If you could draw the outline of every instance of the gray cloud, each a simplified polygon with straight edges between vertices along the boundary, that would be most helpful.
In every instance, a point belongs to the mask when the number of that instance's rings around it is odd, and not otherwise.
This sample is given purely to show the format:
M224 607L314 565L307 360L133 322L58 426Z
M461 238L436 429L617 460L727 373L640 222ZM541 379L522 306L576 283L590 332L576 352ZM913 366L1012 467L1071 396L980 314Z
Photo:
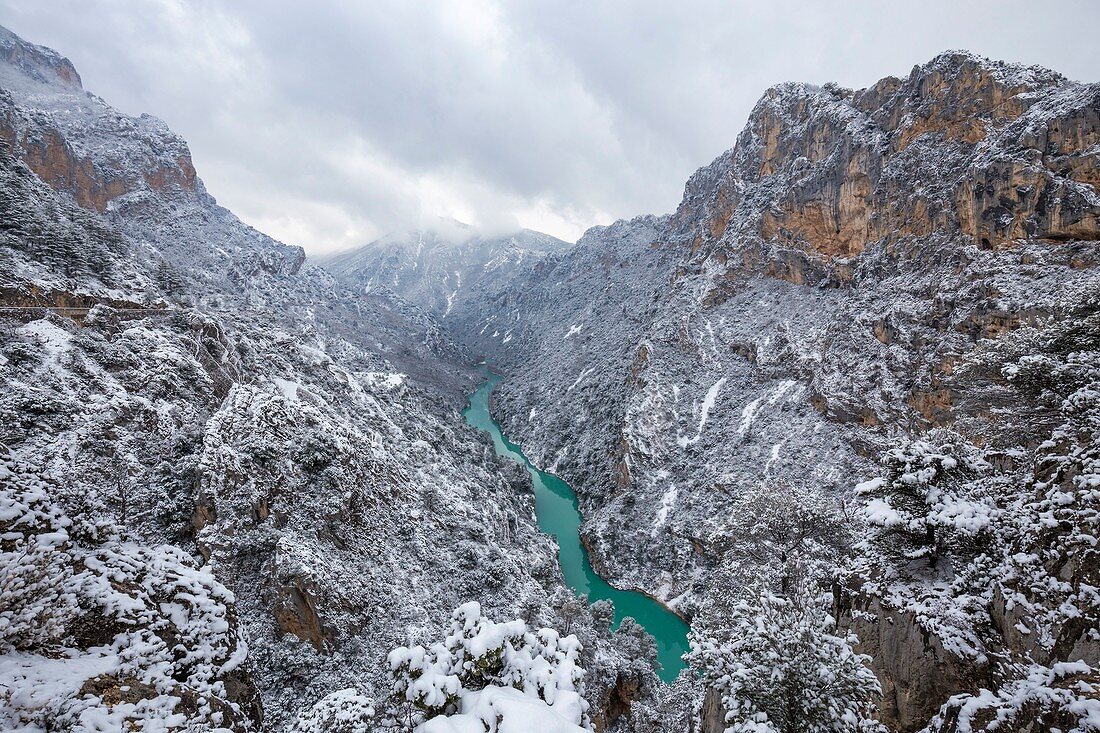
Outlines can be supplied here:
M208 189L250 224L315 253L357 245L390 230L447 215L493 229L528 225L572 240L588 226L642 213L665 213L677 204L686 176L733 144L753 104L768 85L789 80L863 87L886 75L902 75L946 48L966 48L992 57L1050 66L1074 78L1095 79L1100 47L1090 37L1100 20L1100 4L1089 2L1034 3L1010 2L840 3L591 0L586 2L465 0L304 3L287 0L0 0L0 21L33 42L48 45L71 57L90 89L124 111L156 113L187 139Z

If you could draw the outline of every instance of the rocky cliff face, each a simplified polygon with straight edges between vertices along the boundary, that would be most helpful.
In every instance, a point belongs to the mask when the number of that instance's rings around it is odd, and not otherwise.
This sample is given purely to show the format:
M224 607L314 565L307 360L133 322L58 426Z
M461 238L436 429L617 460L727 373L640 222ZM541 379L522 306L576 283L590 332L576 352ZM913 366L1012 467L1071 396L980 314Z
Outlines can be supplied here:
M118 114L95 96L83 90L80 78L71 62L50 49L33 45L4 29L0 31L1 86L9 96L0 123L0 138L42 179L71 195L80 205L103 212L114 199L143 189L171 196L197 196L197 178L186 143L170 131L164 123L147 114L137 119ZM15 105L11 94L21 97L34 96L34 106L22 107ZM90 148L105 141L111 142L108 155Z
M1015 473L1000 474L1012 498L1032 495L1028 458L1053 427L1036 402L1005 381L1009 362L994 364L988 354L1026 333L1052 334L1051 323L1071 323L1086 306L1067 306L1064 293L1087 293L1097 284L1097 120L1100 86L1075 83L1047 70L988 61L965 53L946 53L915 69L906 79L885 79L864 91L786 84L767 91L733 148L691 177L676 213L663 219L642 218L592 230L570 251L515 284L460 331L466 339L492 327L498 338L478 345L510 371L496 405L507 432L540 464L563 475L579 489L592 559L615 583L644 589L690 615L724 593L719 568L752 560L728 554L740 496L751 486L778 486L822 490L852 513L854 484L879 475L878 457L900 439L947 428L981 449L1016 455ZM1007 622L968 653L936 618L956 613L949 604L928 615L914 614L863 586L848 600L863 609L856 624L887 693L882 719L902 731L925 727L950 696L992 686L1006 691L1031 663L1053 664L1079 653L1095 667L1095 654L1079 645L1062 657L1030 651ZM1018 660L994 673L974 660L995 647ZM1000 553L1021 552L1029 540L1005 528ZM1095 618L1096 608L1067 591L1064 599L1084 617ZM1081 572L1047 569L1073 587L1091 583ZM997 599L980 592L973 614L997 613ZM1027 515L1002 496L1004 515ZM937 726L961 725L945 712ZM907 601L920 606L923 590Z
M83 91L71 66L59 56L2 31L0 38L0 216L0 402L2 565L21 569L1 582L2 607L19 609L14 620L0 614L0 685L20 691L0 711L0 727L85 730L155 724L210 729L284 729L331 693L364 711L388 696L386 651L433 636L459 604L475 597L496 616L561 626L563 609L549 600L563 587L551 542L536 530L527 476L498 463L483 437L464 425L458 410L477 377L466 354L430 313L388 291L353 292L320 268L303 265L302 250L269 239L215 204L195 175L185 143L153 117L130 118ZM584 639L592 695L607 698L627 660L608 628L597 631L589 611L572 609L571 625ZM29 631L46 620L49 633L36 636Z
M55 83L77 90L82 90L81 78L70 61L52 49L30 43L5 28L0 28L0 60L23 75L38 82Z
M904 80L889 78L858 92L793 84L772 88L758 104L736 146L689 180L677 218L678 229L695 233L694 246L749 237L804 251L817 261L856 256L873 243L916 237L960 236L984 249L1004 247L1018 240L1094 240L1099 236L1096 193L1097 89L1073 83L1050 71L991 62L962 53L947 53L916 69Z

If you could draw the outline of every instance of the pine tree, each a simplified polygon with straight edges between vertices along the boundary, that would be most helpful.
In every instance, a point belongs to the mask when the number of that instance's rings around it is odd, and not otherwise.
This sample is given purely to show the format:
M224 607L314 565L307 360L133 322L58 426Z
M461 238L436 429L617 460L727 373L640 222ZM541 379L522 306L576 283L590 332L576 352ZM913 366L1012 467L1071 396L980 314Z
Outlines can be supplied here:
M833 618L825 611L825 602L811 594L805 585L799 584L787 598L761 588L751 600L738 603L722 635L730 641L721 642L701 634L693 634L688 661L700 672L708 686L719 692L726 715L726 733L841 733L878 730L878 724L872 720L875 699L882 693L878 681L866 665L870 658L853 652L854 636L838 634Z
M728 525L723 536L714 542L723 554L734 560L726 570L744 584L765 575L775 578L771 589L785 596L792 586L809 576L833 568L847 552L852 542L851 525L841 505L814 486L794 487L784 483L762 483L745 490L731 508Z
M868 499L866 510L868 522L876 529L875 542L889 554L912 560L925 559L932 568L945 556L953 551L972 554L980 549L994 503L977 480L991 469L980 452L959 435L946 430L934 430L924 439L910 440L886 452L883 457L884 476L859 485L856 491Z

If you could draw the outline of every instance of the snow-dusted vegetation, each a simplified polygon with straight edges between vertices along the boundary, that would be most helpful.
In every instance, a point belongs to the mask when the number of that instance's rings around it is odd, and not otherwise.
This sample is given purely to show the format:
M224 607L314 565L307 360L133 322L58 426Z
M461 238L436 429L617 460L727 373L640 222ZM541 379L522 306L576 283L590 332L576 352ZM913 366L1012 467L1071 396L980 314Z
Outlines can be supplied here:
M978 447L955 433L937 431L889 450L883 456L884 475L863 485L870 531L854 564L852 581L857 590L856 625L867 630L879 615L894 612L909 615L921 630L933 635L959 665L970 665L988 681L982 689L954 695L931 724L931 730L989 730L1028 723L1065 731L1088 731L1100 724L1100 675L1095 654L1100 647L1100 512L1100 360L1099 283L1064 292L1047 322L1018 330L980 348L961 368L999 370L1017 406L1005 419L1017 423L1019 444Z
M509 370L496 403L501 425L535 463L564 477L578 492L593 561L612 582L645 590L692 617L695 628L722 649L733 624L709 621L754 598L741 593L747 580L790 602L782 584L815 577L814 593L829 590L839 638L852 631L882 689L874 716L896 730L1094 729L1096 593L1090 412L1100 205L1096 187L1099 86L1072 82L1048 70L995 62L962 52L942 54L900 79L888 78L863 91L783 83L764 94L734 147L692 176L674 216L640 218L590 230L576 246L516 281L505 297L470 303L448 323ZM721 726L727 711L698 694L692 701L703 725Z
M873 731L881 729L873 720L874 704L881 695L880 684L867 665L871 658L855 653L851 646L858 641L852 634L839 635L821 597L807 588L794 586L782 597L763 588L754 599L736 603L721 623L724 642L705 637L696 642L689 657L711 689L715 691L725 712L726 733L833 733L839 731Z
M302 267L301 251L266 238L216 205L187 173L186 147L157 122L131 120L57 75L67 61L3 32L26 64L0 63L6 143L0 150L2 303L0 314L0 437L8 464L2 488L13 493L5 513L4 623L0 645L11 723L56 729L98 716L112 726L146 729L326 726L330 715L344 721L343 707L387 694L386 652L444 624L453 608L475 596L491 612L559 623L554 593L562 588L551 542L535 529L530 491L521 475L500 465L457 411L477 376L464 352L428 313L387 291L355 295L318 268ZM597 695L608 695L625 660L584 611L569 610L570 623L587 635ZM77 178L47 176L40 146L88 174ZM43 487L24 497L23 476L38 476ZM115 192L103 213L88 196Z
M396 725L414 726L419 733L437 733L481 729L495 733L535 733L540 731L571 733L592 729L583 697L585 672L577 665L581 645L575 635L563 636L549 627L531 631L522 619L498 624L482 615L480 604L472 601L459 607L453 614L450 631L442 642L424 646L400 647L390 652L388 658L393 683L389 718Z
M454 225L387 237L323 265L245 225L208 195L183 140L153 116L127 117L85 90L66 58L0 30L0 727L26 733L65 730L513 733L803 732L1094 733L1100 730L1100 286L1096 273L1100 235L1100 89L1049 72L952 52L861 91L787 83L766 91L735 146L690 178L678 211L592 228L575 247L532 231L490 238ZM461 418L484 356L503 374L489 407L505 432L533 462L576 488L584 549L601 577L661 602L692 625L690 668L668 685L654 674L658 648L643 626L565 587L553 539L539 531L530 479Z
M6 729L91 731L196 727L245 730L259 723L258 696L242 675L247 649L233 612L233 594L187 554L175 546L138 544L86 496L51 482L10 452L0 463L0 637L4 645L0 663L0 722Z

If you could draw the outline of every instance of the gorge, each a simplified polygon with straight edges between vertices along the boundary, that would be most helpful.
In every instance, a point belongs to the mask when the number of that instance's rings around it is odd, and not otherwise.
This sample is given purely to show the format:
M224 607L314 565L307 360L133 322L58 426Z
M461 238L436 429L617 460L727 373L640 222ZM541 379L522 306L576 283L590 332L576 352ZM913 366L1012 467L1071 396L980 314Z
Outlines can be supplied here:
M690 176L675 212L592 227L574 245L532 230L490 233L452 222L393 233L350 252L314 258L245 224L208 194L185 141L152 115L127 116L87 90L69 59L0 27L0 725L22 733L69 730L505 733L604 731L1083 733L1100 730L1100 90L1049 70L950 51L862 90L786 82L766 89L731 148Z
M559 561L564 579L571 589L589 602L604 600L613 602L616 626L626 617L634 618L655 640L660 666L658 674L667 684L675 681L684 666L681 657L688 652L688 626L682 619L653 599L637 591L621 590L610 585L593 570L579 532L581 521L576 496L571 488L558 477L540 470L530 463L519 448L507 439L491 416L489 404L493 390L501 378L487 371L487 379L472 395L463 415L469 424L490 434L497 454L524 466L531 475L539 529L557 540Z

